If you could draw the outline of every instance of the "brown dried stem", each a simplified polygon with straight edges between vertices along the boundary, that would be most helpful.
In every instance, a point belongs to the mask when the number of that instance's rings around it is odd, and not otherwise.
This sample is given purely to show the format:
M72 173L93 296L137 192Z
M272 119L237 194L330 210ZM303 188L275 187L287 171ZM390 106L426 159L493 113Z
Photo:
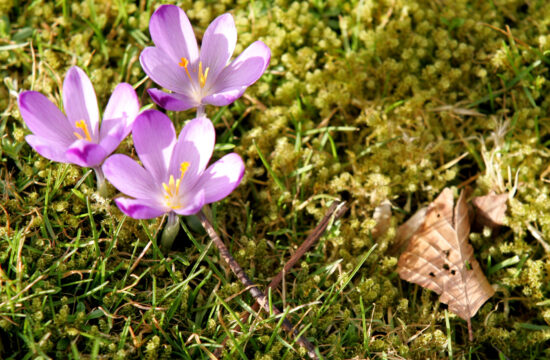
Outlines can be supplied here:
M275 290L281 282L283 278L305 253L317 242L331 222L341 217L348 209L345 203L346 202L334 201L323 218L291 257L280 272L274 277L264 292L267 296L269 289ZM246 322L251 313L247 312L241 317L241 322ZM221 350L225 344L225 340L222 344L222 348L218 348L215 353L218 357L221 353ZM252 310L257 311L259 307L259 303L255 303ZM238 327L236 331L240 331Z
M221 239L204 213L200 210L198 217L209 236L218 248L221 256L228 265L232 271L249 291L256 301L268 314L272 312L278 315L282 313L273 305L271 310L267 298L248 277L244 271L232 256L222 240ZM311 359L318 359L314 346L306 339L302 336L299 336L298 332L288 320L284 318L282 326L285 330L297 337L297 342L307 350L308 354Z
M322 235L330 223L331 222L341 217L348 209L344 202L335 201L331 206L323 218L291 257L280 272L274 277L268 286L267 292L270 287L273 291L280 284L283 278L298 261L318 240Z

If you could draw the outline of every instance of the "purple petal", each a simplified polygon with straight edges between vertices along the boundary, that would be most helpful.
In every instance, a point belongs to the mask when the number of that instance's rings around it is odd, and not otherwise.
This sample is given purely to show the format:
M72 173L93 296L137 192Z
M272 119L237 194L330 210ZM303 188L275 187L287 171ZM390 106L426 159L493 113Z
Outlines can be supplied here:
M101 138L99 145L103 148L107 156L111 154L119 145L126 136L126 128L123 123L124 119L119 119L120 122L117 127L111 129L111 133Z
M186 58L192 65L197 61L199 55L197 43L193 29L184 11L178 7L173 5L162 5L155 11L150 20L149 29L152 39L156 46L169 56L168 61L172 61L176 65L179 63L182 57Z
M150 201L142 199L131 199L123 197L119 197L114 199L116 204L123 213L132 218L137 219L150 219L158 217L167 212L164 209L155 207Z
M96 95L92 85L88 77L84 71L77 66L73 66L69 70L65 78L63 86L63 102L64 108L70 123L74 125L77 121L84 120L90 133L92 141L97 142L98 138L99 120L99 113ZM79 129L74 127L75 131Z
M176 140L176 133L173 125L170 119L164 114L156 110L147 110L140 114L136 119L133 126L133 135L134 145L138 155L145 168L150 172L155 180L155 182L159 184L167 180L168 174L169 163Z
M58 142L54 141L34 135L28 135L24 138L30 146L37 152L42 156L48 159L53 161L65 163L71 162L66 158L65 154L67 146L63 145Z
M234 51L237 39L237 33L233 17L228 13L217 17L208 27L203 37L201 46L200 57L204 71L209 68L206 84L207 89L211 81L215 81L215 79L227 64Z
M154 200L162 195L153 178L149 172L148 172L134 160L126 155L120 154L115 154L106 159L102 167L104 173L107 180L116 188L121 192L135 198Z
M189 162L187 170L182 180L181 187L184 189L193 187L199 177L204 171L212 155L215 143L215 130L211 121L205 117L200 117L192 120L183 128L174 149L170 165L169 175L173 175L175 179L180 178L181 174L180 167L183 162Z
M135 91L131 85L126 83L121 83L116 86L105 109L100 129L100 139L102 139L110 134L116 133L122 136L119 140L119 142L128 135L131 130L133 122L139 111L140 106L138 97ZM122 124L123 130L122 132L118 129Z
M202 103L209 104L216 106L223 106L228 105L232 103L237 99L241 97L246 90L248 86L240 86L242 87L237 87L222 91L208 96L202 99Z
M104 148L101 145L84 140L76 140L66 151L66 156L67 160L74 164L78 165L82 167L94 167L100 165L105 159L108 155Z
M57 143L66 147L70 145L76 138L73 132L73 127L66 117L47 97L40 93L35 91L25 91L20 94L18 99L20 112L22 117L29 128L40 140L36 139L32 140L35 144L39 141L46 140Z
M197 192L188 193L183 197L182 202L186 205L180 209L176 209L173 211L180 215L186 216L195 214L201 210L205 203L205 193L203 189L199 189Z
M153 101L158 105L163 108L170 111L182 111L190 109L196 107L200 104L195 100L182 94L174 93L167 93L157 89L151 88L147 90Z
M218 201L229 195L239 184L244 173L244 165L243 161L239 155L235 153L230 153L221 158L209 167L200 179L195 188L204 190L205 194L205 203L210 203Z
M249 86L258 80L264 72L268 65L270 60L270 49L262 41L256 41L241 53L233 62L222 70L210 92L212 95L204 98L202 102L210 103L221 106L220 102L223 102L217 94L231 94L229 95L224 95L228 101L237 95L242 95L243 87ZM227 102L222 105L227 105Z
M190 73L193 80L189 78L184 68L178 66L178 63L171 61L164 51L156 47L147 47L142 52L140 56L140 62L145 73L156 83L167 89L178 93L187 94L192 94L197 81L196 78L196 74L192 70Z

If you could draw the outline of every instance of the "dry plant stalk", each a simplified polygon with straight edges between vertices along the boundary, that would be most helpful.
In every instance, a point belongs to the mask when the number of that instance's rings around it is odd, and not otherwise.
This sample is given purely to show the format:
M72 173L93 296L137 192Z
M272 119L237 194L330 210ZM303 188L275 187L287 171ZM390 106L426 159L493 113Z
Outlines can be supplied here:
M279 285L284 277L298 261L319 239L330 224L344 215L348 208L346 205L345 201L334 201L327 212L318 225L317 225L287 262L282 269L272 280L264 292L267 297L268 289L276 289ZM220 356L222 350L226 343L227 337L223 342L221 347L216 350L215 355ZM246 322L251 313L247 312L240 318L242 323ZM256 302L252 308L255 312L259 309L260 303ZM237 326L236 332L241 329Z
M285 274L289 273L291 269L313 245L317 242L331 222L340 218L348 209L345 202L334 201L330 208L320 222L309 235L287 262L282 269L272 280L268 286L268 288L276 289L281 282ZM266 292L267 295L267 288Z
M219 249L220 255L229 266L232 271L255 299L258 304L269 314L272 310L277 316L283 313L274 306L270 307L268 299L248 277L240 265L236 262L208 219L202 210L198 213L198 217L201 223L214 243ZM283 319L282 327L288 332L297 337L296 341L307 350L308 356L312 359L318 359L314 346L305 338L299 335L298 331L293 326L287 318Z
M412 237L407 250L400 256L398 264L398 273L402 279L415 283L423 287L434 291L440 295L440 301L448 305L449 309L467 322L470 342L474 340L470 320L484 303L495 293L481 269L473 254L473 248L468 241L470 230L470 221L464 192L462 192L454 208L452 191L447 187L429 207L424 223Z

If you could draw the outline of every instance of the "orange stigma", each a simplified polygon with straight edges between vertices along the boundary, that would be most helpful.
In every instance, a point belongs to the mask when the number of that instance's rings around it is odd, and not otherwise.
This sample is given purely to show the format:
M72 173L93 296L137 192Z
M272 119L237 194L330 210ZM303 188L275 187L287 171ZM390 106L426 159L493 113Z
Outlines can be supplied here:
M184 68L190 80L192 79L190 74L188 68L189 61L184 57L182 57L180 63L178 64L179 66Z

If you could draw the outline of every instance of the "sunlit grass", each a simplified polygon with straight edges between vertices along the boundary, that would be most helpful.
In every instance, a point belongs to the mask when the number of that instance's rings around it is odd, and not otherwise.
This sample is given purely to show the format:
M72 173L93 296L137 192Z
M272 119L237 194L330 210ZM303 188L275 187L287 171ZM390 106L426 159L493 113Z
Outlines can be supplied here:
M140 68L139 53L151 43L147 29L149 17L159 4L148 1L0 1L0 191L0 359L158 358L209 359L215 354L228 359L300 359L306 355L293 336L282 330L282 318L289 319L325 359L375 358L536 359L548 357L550 313L549 261L543 244L550 239L549 158L550 129L548 125L550 44L546 19L550 18L550 4L544 1L434 2L416 0L396 1L233 2L175 1L186 11L200 37L215 16L231 10L239 32L236 54L258 38L272 49L271 65L264 76L235 103L225 108L206 108L217 132L216 159L233 150L244 157L247 173L235 194L210 208L215 228L248 275L263 291L324 215L333 199L346 199L350 208L344 217L331 223L323 237L304 255L277 290L268 293L270 304L282 310L282 316L253 311L253 299L226 267L195 217L180 219L181 230L172 251L163 255L156 242L166 219L139 221L124 217L111 200L117 191L110 186L108 200L95 193L95 179L91 171L44 160L25 143L26 130L17 107L17 94L24 90L38 90L60 105L62 81L69 66L78 65L88 73L103 106L116 84L125 80L135 87L143 107L153 107L145 90L153 85ZM466 323L437 303L437 295L400 280L396 272L397 259L387 253L398 226L418 209L428 204L445 186L462 187L468 183L479 196L493 189L518 189L507 213L506 227L499 232L471 235L476 257L497 291L472 320L475 342L468 343ZM373 209L385 200L391 201L393 214L388 232L374 239ZM168 113L178 130L195 115L191 112ZM135 157L130 136L116 151Z

